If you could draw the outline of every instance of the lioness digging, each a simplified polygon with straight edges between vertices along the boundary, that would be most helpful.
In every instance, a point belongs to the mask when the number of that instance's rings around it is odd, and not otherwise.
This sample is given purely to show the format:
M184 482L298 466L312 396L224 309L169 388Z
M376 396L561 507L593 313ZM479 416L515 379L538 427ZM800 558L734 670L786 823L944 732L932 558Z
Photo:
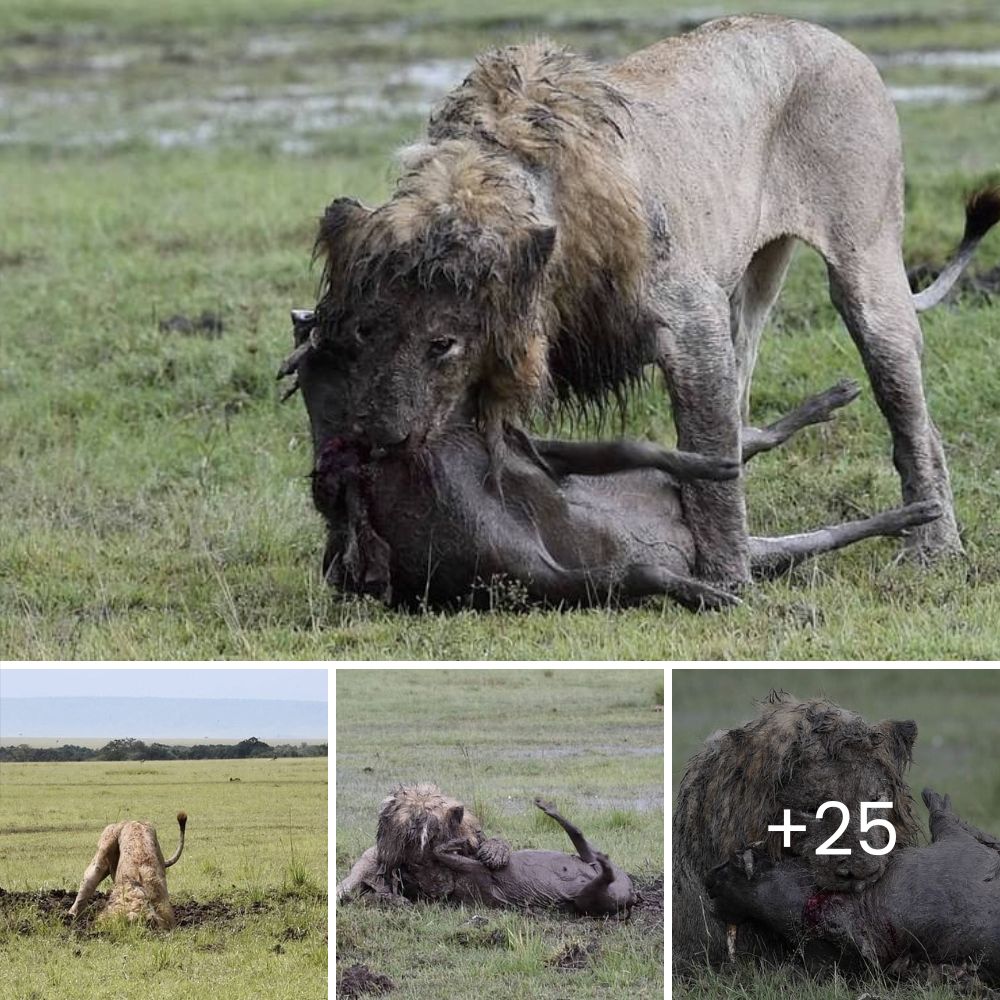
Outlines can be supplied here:
M937 501L943 516L911 532L907 543L926 556L961 550L944 453L923 396L920 330L915 310L938 302L1000 212L1000 192L983 192L969 203L966 232L955 265L914 299L902 262L903 172L898 125L893 105L872 63L849 43L818 26L771 16L724 18L649 47L604 70L544 42L487 53L431 116L426 141L403 152L404 174L392 199L374 210L341 198L328 207L316 246L327 258L318 336L346 344L374 340L378 358L350 388L360 430L379 448L422 441L463 407L484 427L494 458L505 445L504 423L518 421L549 393L586 404L618 396L654 361L665 373L682 449L737 461L760 333L783 282L796 240L814 247L827 262L831 297L855 341L890 429L905 502ZM749 578L750 560L742 482L692 480L681 488L701 577L731 583Z
M125 821L109 825L102 831L94 858L85 873L75 900L68 913L75 919L93 895L99 883L110 874L113 880L113 888L106 905L98 916L99 920L121 913L130 921L143 920L164 931L175 927L175 915L169 900L165 870L177 862L183 852L187 814L179 811L177 818L180 830L179 847L171 858L164 861L153 825L143 821Z

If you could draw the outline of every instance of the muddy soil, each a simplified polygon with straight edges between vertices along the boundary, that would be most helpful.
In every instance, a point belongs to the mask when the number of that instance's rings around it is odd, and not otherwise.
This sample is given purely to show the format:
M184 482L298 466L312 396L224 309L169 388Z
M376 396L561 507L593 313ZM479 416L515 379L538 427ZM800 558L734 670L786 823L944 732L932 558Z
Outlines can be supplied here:
M638 923L652 933L662 933L664 922L665 885L663 873L651 878L630 874L639 896L639 900L632 910L630 919L634 923Z
M340 997L356 997L366 995L382 995L394 989L395 985L389 977L374 972L363 964L355 964L346 969L338 981L336 995Z
M273 901L257 901L245 906L240 906L221 900L209 900L204 902L172 902L178 927L188 927L208 924L223 925L238 923L247 917L266 912L274 908ZM76 896L76 891L61 889L40 890L35 892L10 892L0 888L0 914L34 909L38 916L43 919L54 917L70 923L68 912ZM87 932L91 930L97 913L108 897L108 893L96 893L93 901L73 925L78 931ZM31 927L25 922L22 933L30 933Z

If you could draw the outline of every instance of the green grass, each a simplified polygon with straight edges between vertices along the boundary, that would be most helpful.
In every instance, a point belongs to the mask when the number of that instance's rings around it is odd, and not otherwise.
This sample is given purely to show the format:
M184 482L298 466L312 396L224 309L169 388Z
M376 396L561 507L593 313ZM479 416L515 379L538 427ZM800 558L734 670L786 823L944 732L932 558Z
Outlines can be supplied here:
M431 780L474 810L488 834L502 836L516 848L570 849L564 833L530 804L536 795L553 800L559 810L626 870L646 880L663 873L662 714L656 709L660 671L464 670L337 671L337 878L343 878L360 853L374 842L377 807L390 788L401 781ZM433 996L447 1000L478 996L529 998L661 997L663 989L662 923L644 916L626 924L486 910L487 926L470 925L471 911L432 903L391 910L355 902L337 908L337 974L357 962L394 979L400 999ZM554 958L574 943L593 949L583 969L565 972L553 966Z
M1000 539L993 514L1000 489L1000 395L994 375L1000 313L972 301L925 316L926 380L932 410L946 441L969 560L926 572L894 565L895 542L868 543L756 589L735 613L697 618L659 601L627 612L404 616L330 594L318 574L324 534L308 494L309 445L300 401L280 406L273 373L291 343L287 309L313 303L318 274L308 263L316 220L328 200L343 193L377 201L391 190L391 150L418 133L431 97L400 70L413 63L461 67L482 46L546 30L597 56L611 56L655 39L682 16L650 0L549 4L540 24L537 5L509 0L486 17L452 0L329 4L235 0L210 5L14 0L0 14L0 95L5 98L0 162L0 654L9 658L456 658L979 657L996 655L1000 597ZM751 524L757 532L786 532L892 505L899 499L884 423L867 393L836 421L755 462L748 486ZM941 261L960 233L962 193L999 174L1000 117L995 100L964 106L902 106L909 168L908 260ZM821 263L805 250L797 259L773 329L766 334L755 383L754 418L766 421L844 375L862 376L857 354L828 303ZM929 27L932 4L884 0L879 11L922 15L914 21L857 20L871 5L784 4L780 9L833 19L873 53L922 46L999 46L1000 13L988 2L967 3ZM670 442L673 433L665 393L657 386L634 401L626 433ZM221 315L225 329L219 338L160 332L159 320L206 311ZM983 70L888 68L889 82L984 82ZM1000 263L1000 239L993 235L980 252L982 269Z
M60 889L74 894L105 824L127 818L148 819L156 825L164 855L172 855L177 843L176 811L183 809L189 814L184 854L168 874L168 886L181 925L167 936L134 925L70 928L63 917L73 895L46 913L38 900L0 899L0 949L5 954L2 1000L46 1000L50 998L193 1000L211 993L234 1000L252 1000L263 995L288 1000L316 1000L327 995L327 889L326 759L265 761L27 764L0 764L0 831L5 847L0 859L0 886L8 892L37 894ZM194 916L189 924L180 916L188 909Z
M860 713L871 722L883 719L914 719L918 725L918 735L908 779L917 801L917 813L926 831L926 811L919 798L920 789L928 786L951 795L958 814L991 833L1000 833L1000 774L995 766L1000 753L1000 727L997 720L997 706L1000 701L1000 669L969 670L860 669L850 670L676 670L672 671L672 781L675 794L688 759L715 729L737 727L755 714L754 700L766 697L770 689L784 689L802 698L825 697ZM714 1000L719 997L765 1000L794 997L809 1000L842 1000L868 994L901 1000L948 1000L964 994L946 984L931 985L921 981L899 984L888 975L848 983L834 974L811 979L790 968L759 972L744 965L732 971L706 970L674 983L673 996L690 1000Z

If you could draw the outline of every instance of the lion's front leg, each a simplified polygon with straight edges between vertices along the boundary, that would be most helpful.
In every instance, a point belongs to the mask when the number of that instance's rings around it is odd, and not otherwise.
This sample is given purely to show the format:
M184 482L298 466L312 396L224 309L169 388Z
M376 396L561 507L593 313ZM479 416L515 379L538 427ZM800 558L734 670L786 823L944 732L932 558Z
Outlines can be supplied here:
M106 877L115 875L119 860L119 850L118 837L124 823L108 825L102 832L96 852L82 879L77 895L69 911L69 916L75 919L93 896L97 887Z
M654 289L654 307L662 321L658 338L659 364L664 373L671 398L679 448L739 463L741 456L741 426L740 394L730 327L728 299L719 287L662 281ZM695 571L699 577L732 586L750 581L748 536L743 476L724 482L700 480L682 483L681 494L686 523L693 536L697 552Z
M378 881L379 861L377 855L377 846L372 846L365 851L354 865L346 878L338 884L336 891L336 899L340 902L346 902L367 888L374 888Z
M83 876L77 895L69 911L70 917L76 918L93 896L97 887L111 872L106 853L98 852Z

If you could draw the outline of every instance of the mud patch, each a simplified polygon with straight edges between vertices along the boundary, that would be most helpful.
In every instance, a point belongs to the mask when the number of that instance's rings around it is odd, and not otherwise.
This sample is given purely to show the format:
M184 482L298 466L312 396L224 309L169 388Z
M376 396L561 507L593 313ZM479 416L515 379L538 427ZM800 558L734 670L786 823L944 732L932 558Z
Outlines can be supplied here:
M57 916L61 917L67 914L76 896L74 891L56 889L33 892L11 892L0 888L0 913L7 914L19 909L34 909L41 917ZM97 896L106 900L106 896Z
M271 908L267 902L256 901L246 906L239 906L220 900L212 900L201 903L193 902L173 904L178 927L197 926L208 924L226 925L239 922L249 916L267 912Z
M161 333L177 333L188 336L200 336L207 339L218 339L224 331L224 321L220 315L209 311L203 311L198 317L191 317L178 313L158 322Z
M226 925L236 923L248 917L266 912L273 908L267 901L257 901L244 906L228 903L222 900L211 900L203 902L172 902L178 927L197 926L208 924ZM18 910L32 910L43 919L54 917L70 923L68 912L76 896L76 891L55 889L32 892L11 892L0 888L0 914L11 914ZM107 901L109 894L98 892L79 918L71 923L78 931L86 932L90 930L98 913Z
M661 933L664 923L664 907L665 903L664 886L664 874L659 874L654 876L629 874L637 891L638 899L631 912L630 920L653 932Z
M394 982L388 977L374 972L362 964L356 964L347 968L337 982L337 996L352 997L367 995L384 995L395 988Z
M567 944L556 953L552 958L548 960L547 964L561 970L568 971L577 971L586 967L592 956L596 956L599 951L599 946L595 941L583 942L574 941Z

